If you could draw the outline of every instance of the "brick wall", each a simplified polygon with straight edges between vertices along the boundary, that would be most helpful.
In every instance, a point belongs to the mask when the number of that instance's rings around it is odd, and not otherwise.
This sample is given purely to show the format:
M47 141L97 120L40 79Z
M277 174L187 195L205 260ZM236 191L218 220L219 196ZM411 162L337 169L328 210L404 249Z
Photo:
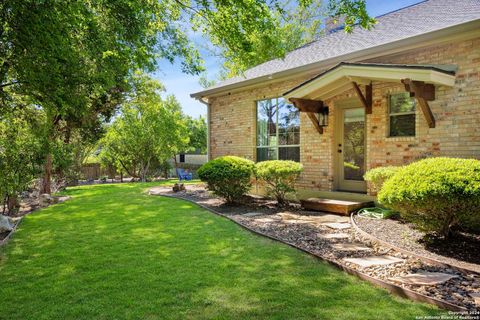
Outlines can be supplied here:
M400 165L422 158L434 156L450 156L472 158L480 158L480 37L476 39L412 50L404 53L369 60L364 62L419 64L453 64L458 67L455 86L451 87L436 86L436 100L429 103L436 120L436 128L429 128L420 110L417 110L416 125L416 136L405 138L389 138L387 134L388 121L387 106L388 95L395 92L403 92L405 88L399 83L373 83L373 113L367 116L366 129L367 138L367 169L387 165ZM312 75L267 85L263 87L211 98L210 141L212 158L224 155L235 155L255 160L256 156L256 116L255 101L279 96L284 92L312 76ZM333 138L335 123L335 103L344 99L356 97L352 89L326 102L330 109L329 125L322 135L318 134L305 114L301 114L301 161L305 169L299 182L299 188L328 191L334 189L334 158L336 150Z

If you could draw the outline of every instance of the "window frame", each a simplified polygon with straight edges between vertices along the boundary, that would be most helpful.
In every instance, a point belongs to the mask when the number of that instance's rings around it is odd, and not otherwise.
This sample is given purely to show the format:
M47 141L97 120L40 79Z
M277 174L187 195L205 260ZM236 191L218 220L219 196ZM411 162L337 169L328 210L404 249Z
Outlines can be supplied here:
M387 133L387 138L412 138L416 137L417 133L416 123L417 121L417 102L415 98L411 97L409 98L413 101L415 109L413 111L405 112L400 112L392 113L391 110L392 106L392 102L391 97L395 95L403 94L403 92L397 92L393 93L389 93L387 97L388 101L387 116L388 120ZM396 136L391 134L391 118L394 117L398 116L402 116L403 115L414 115L415 117L414 130L414 134L412 135L400 135Z
M258 99L254 101L255 111L255 162L259 162L258 157L258 149L276 149L276 159L271 160L279 160L279 148L298 147L299 149L299 158L298 163L301 163L301 154L300 149L301 139L300 128L299 131L299 143L292 145L288 144L288 145L278 145L280 135L279 134L278 125L279 127L279 102L278 104L279 99L284 99L287 104L294 105L290 103L286 99L281 96L276 96L268 98L266 97L262 99ZM275 146L260 146L258 139L258 107L260 101L273 100L274 98L276 101L276 107L277 109L275 117L276 139L277 142ZM299 115L299 129L300 127L300 113ZM262 160L263 161L267 161L270 159Z

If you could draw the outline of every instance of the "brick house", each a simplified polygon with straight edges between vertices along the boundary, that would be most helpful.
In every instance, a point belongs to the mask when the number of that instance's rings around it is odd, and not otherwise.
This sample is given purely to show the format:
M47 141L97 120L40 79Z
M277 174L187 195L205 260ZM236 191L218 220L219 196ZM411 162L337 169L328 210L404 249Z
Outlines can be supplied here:
M368 190L362 177L365 171L378 166L401 165L426 157L441 156L480 158L480 0L429 0L377 17L378 23L371 31L356 28L350 35L341 30L333 30L318 40L290 52L282 59L272 60L247 70L243 76L229 79L191 96L208 104L208 153L210 159L225 155L234 155L257 161L272 159L288 159L301 162L305 169L298 183L300 197L344 195L351 198L354 193L365 194Z

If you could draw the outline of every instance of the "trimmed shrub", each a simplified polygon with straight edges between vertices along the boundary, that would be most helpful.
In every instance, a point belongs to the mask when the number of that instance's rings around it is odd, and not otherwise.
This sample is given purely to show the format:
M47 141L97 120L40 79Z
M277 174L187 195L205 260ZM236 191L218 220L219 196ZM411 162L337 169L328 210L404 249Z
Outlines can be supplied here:
M414 223L420 228L428 232L434 232L444 237L448 237L452 227L458 224L470 224L470 227L480 225L480 161L472 159L444 158L431 158L416 162L402 168L389 179L385 183L380 191L378 198L383 205L400 212L403 218Z
M207 184L208 189L214 193L214 194L224 198L228 203L232 203L249 191L251 187L251 179L254 169L255 164L251 161L243 158L232 156L226 156L217 158L206 163L199 168L197 172L199 178Z
M380 191L384 183L396 173L401 167L393 166L386 166L384 167L380 167L369 170L365 173L364 178L368 183L372 191L376 193Z
M257 179L264 183L267 193L268 194L275 197L279 204L283 204L286 203L286 195L289 193L295 192L295 181L303 170L303 166L299 163L292 161L272 160L257 163L255 167Z

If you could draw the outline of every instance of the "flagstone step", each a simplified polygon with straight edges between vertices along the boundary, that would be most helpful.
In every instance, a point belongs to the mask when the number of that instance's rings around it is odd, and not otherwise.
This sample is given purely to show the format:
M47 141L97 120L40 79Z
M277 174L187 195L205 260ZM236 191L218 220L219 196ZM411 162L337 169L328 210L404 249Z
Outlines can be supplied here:
M332 229L342 230L351 228L351 224L349 223L322 223L322 225L326 226Z
M357 265L361 267L383 266L386 265L398 263L402 262L405 260L396 257L385 255L381 255L383 256L370 256L359 258L344 258L343 260Z
M374 202L370 201L365 202L351 201L340 200L317 198L310 198L305 200L301 200L301 204L303 208L310 210L329 212L336 213L343 215L348 215L352 212L365 207L370 207L374 206Z
M478 293L471 293L468 295L474 299L474 301L475 305L479 307L480 307L480 292L476 292Z
M288 212L282 212L275 214L281 217L282 220L300 220L307 221L313 223L331 223L335 222L337 223L348 222L350 221L349 217L323 213L314 215L305 215L295 214Z
M259 212L249 212L244 214L243 215L243 216L248 217L253 217L258 216L265 215L265 213Z
M434 285L438 285L443 283L449 280L454 278L458 278L458 276L450 274L439 272L418 271L420 272L408 274L406 275L389 278L389 280L400 283L410 285L427 285L425 286Z
M371 250L371 248L366 246L361 243L357 242L353 242L355 243L337 243L332 245L333 248L340 251L366 251Z
M328 234L321 234L317 235L321 238L326 239L346 239L350 238L350 235L345 233L330 233Z

